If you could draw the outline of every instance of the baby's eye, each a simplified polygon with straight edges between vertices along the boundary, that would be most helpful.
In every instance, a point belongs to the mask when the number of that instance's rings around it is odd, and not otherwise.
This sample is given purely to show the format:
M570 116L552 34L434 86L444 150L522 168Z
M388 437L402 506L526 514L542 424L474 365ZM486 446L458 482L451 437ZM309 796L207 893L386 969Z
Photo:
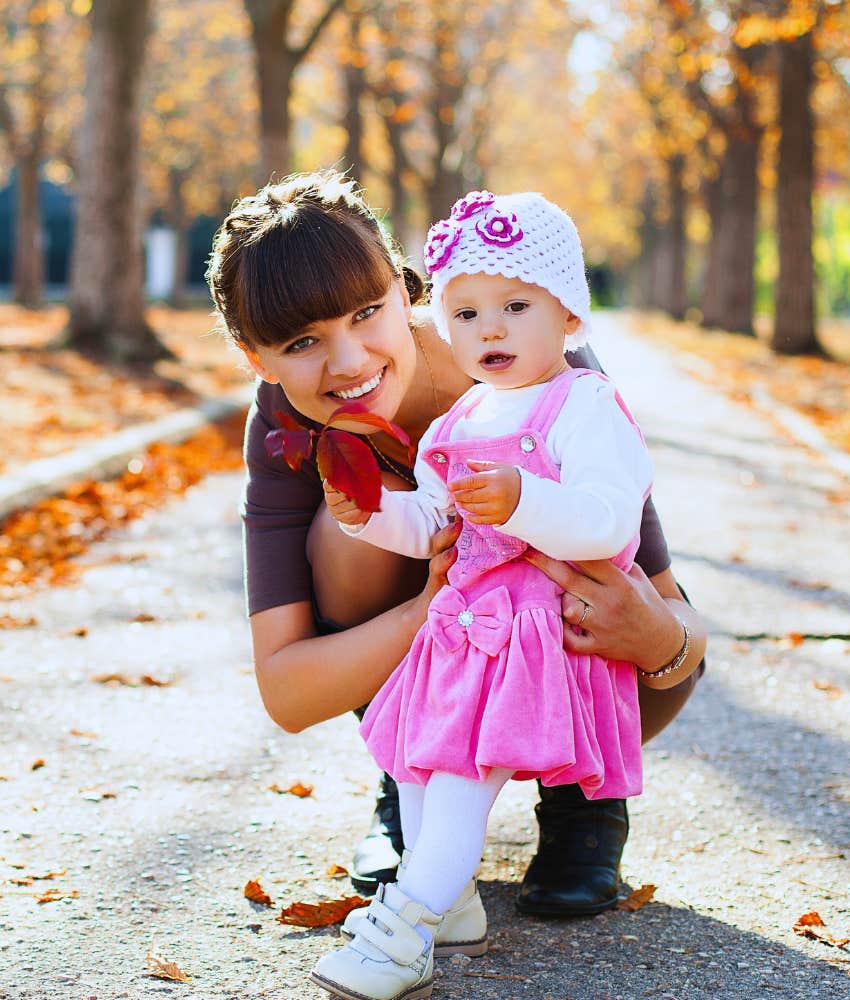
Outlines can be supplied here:
M455 315L455 319L460 319L465 321L469 321L475 318L477 314L475 310L470 308L466 308L458 311Z
M508 312L516 314L524 312L528 307L528 302L514 301L509 303L506 308Z
M316 338L312 336L307 335L300 337L287 345L284 351L285 354L292 354L304 351L317 342Z

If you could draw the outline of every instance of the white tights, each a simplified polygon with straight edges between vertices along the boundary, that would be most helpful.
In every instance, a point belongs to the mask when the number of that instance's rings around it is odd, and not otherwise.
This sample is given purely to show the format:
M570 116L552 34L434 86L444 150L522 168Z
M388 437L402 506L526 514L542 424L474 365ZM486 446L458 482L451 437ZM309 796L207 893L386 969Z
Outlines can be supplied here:
M514 772L503 769L493 769L485 781L474 780L447 773L434 772L425 786L411 783L398 783L402 828L405 846L412 853L398 886L408 897L424 904L434 913L444 914L456 901L478 867L484 846L489 813L499 793Z

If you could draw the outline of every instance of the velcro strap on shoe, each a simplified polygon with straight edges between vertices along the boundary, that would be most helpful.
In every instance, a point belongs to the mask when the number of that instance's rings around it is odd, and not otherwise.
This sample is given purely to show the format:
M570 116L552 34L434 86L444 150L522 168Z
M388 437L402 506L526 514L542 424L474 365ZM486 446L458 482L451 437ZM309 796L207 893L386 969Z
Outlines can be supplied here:
M426 943L420 934L399 916L378 900L374 899L370 905L367 919L360 922L357 928L357 934L398 964L410 966L421 956L426 947ZM375 918L379 923L372 922L371 917Z

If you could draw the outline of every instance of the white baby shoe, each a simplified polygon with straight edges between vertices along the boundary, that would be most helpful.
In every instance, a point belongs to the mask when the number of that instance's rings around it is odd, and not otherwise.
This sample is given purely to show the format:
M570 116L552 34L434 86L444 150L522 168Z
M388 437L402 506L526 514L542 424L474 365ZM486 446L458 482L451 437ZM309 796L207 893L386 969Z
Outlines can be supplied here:
M354 937L343 947L322 957L311 974L312 981L334 996L353 1000L426 1000L432 995L434 940L426 942L415 927L420 923L434 935L441 919L422 904L412 901L399 890L396 884L381 885L357 927Z
M478 891L476 879L472 879L463 890L458 900L443 916L434 937L434 957L443 957L455 954L463 954L475 958L486 953L488 947L487 934L487 917ZM341 928L341 936L349 940L354 937L361 922L367 918L367 908L350 911ZM410 851L404 850L398 872L401 877L410 857Z

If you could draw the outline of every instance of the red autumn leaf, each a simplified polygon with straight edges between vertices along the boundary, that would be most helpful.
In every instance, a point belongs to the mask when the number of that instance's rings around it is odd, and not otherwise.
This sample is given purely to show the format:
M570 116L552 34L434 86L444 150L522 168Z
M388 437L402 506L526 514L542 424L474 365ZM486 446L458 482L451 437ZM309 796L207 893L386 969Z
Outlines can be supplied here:
M350 911L368 905L370 901L355 894L354 896L320 902L315 904L296 902L289 906L282 909L281 913L275 920L284 924L305 927L321 927L342 922Z
M273 901L269 895L264 891L257 880L249 880L246 884L243 891L245 898L253 902L268 906L273 905Z
M283 426L267 433L264 443L266 451L270 458L282 458L295 472L299 469L303 461L311 456L313 446L314 432L302 426L290 416L280 411L276 411L276 416Z
M344 431L328 429L319 436L317 450L317 463L320 476L334 488L352 499L362 512L375 512L380 510L381 474L377 459L369 446L357 436Z
M344 420L362 423L377 427L394 438L407 447L410 459L413 459L413 451L409 436L400 426L369 410L362 403L350 402L339 407L332 413L325 426L327 428L338 422Z
M629 896L619 900L616 905L616 909L625 911L634 912L638 910L648 903L652 898L657 886L650 884L646 884L631 892Z
M825 926L824 922L817 911L811 911L800 916L796 922L795 926Z
M335 863L330 865L326 871L326 875L333 877L340 877L348 875L348 869Z

